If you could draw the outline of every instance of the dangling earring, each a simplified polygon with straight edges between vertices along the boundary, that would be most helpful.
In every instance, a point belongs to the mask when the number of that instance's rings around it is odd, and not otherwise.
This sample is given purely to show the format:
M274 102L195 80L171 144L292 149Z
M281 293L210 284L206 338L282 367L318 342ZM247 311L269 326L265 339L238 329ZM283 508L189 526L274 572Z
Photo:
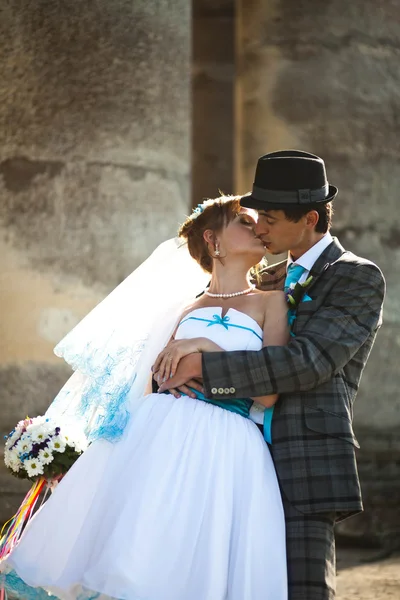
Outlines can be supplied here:
M217 243L215 246L215 256L218 256L216 257L220 256L220 251Z

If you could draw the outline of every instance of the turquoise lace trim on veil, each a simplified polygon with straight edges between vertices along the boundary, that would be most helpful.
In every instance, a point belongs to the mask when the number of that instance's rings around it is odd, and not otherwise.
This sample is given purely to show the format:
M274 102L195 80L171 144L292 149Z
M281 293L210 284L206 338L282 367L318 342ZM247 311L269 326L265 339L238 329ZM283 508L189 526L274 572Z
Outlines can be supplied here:
M8 596L8 600L20 599L21 600L57 600L57 598L41 588L32 587L27 584L19 577L15 571L11 571L6 574L0 574L0 590L3 586Z
M22 580L14 570L13 570L5 574L0 574L0 589L4 586L8 600L59 600L58 596L55 596L48 592L44 589L39 587L31 587ZM81 591L77 593L76 600L120 600L97 592L82 589Z

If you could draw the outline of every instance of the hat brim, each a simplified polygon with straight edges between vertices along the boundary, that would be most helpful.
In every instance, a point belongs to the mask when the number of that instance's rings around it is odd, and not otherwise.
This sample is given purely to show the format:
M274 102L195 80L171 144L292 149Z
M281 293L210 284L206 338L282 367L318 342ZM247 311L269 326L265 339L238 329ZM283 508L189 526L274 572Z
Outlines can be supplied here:
M271 202L255 198L252 194L241 197L240 204L242 207L251 208L258 210L282 210L286 208L297 207L310 207L310 211L316 206L330 202L335 198L338 192L338 188L332 185L329 185L329 189L328 196L323 200L316 202L303 203L275 202Z

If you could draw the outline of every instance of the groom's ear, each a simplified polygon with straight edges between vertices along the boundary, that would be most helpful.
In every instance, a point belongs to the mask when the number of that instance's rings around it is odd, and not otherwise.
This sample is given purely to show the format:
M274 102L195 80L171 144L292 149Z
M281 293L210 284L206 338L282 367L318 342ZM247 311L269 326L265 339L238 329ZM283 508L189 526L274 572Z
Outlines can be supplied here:
M312 210L306 214L306 226L310 228L315 228L319 220L319 215L317 211L316 210Z

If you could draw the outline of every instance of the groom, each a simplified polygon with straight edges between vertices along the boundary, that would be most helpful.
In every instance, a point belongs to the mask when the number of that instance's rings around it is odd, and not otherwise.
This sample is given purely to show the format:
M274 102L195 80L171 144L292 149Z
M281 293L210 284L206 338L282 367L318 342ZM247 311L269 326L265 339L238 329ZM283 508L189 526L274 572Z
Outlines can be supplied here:
M330 234L333 201L338 189L327 183L324 161L315 155L296 151L280 151L259 158L252 193L241 198L241 205L258 210L259 215L256 232L272 255L289 251L288 260L267 268L263 273L261 289L296 289L305 295L292 311L291 339L286 347L266 347L259 351L246 351L193 354L182 359L177 374L159 389L179 388L193 378L203 378L205 397L228 401L233 397L252 397L279 393L271 424L264 420L264 427L271 427L271 449L282 493L286 519L289 590L289 600L332 600L335 596L335 556L334 523L362 511L362 502L354 449L359 447L352 428L353 406L363 371L380 325L385 287L384 277L376 265L345 250ZM307 289L299 285L307 281Z

